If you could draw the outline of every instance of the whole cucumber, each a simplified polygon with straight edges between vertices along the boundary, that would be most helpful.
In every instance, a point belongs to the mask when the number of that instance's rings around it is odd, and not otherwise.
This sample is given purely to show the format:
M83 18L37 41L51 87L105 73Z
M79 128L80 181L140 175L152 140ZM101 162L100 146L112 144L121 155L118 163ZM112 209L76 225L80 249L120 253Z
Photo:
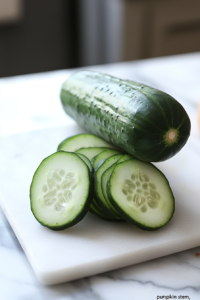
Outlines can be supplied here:
M190 120L185 110L181 104L171 96L161 91L140 83L128 80L124 80L96 72L90 71L78 71L71 75L64 83L61 90L61 101L65 112L75 120L82 127L87 131L100 137L116 147L122 149L136 158L144 161L153 162L157 162L166 160L170 158L180 151L189 138L191 126Z

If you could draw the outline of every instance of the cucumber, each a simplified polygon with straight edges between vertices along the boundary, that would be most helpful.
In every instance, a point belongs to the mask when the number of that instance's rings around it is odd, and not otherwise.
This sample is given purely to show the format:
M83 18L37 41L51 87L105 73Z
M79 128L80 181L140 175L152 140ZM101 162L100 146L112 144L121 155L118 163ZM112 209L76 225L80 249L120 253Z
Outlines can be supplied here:
M88 211L93 197L93 182L91 174L87 165L78 155L68 152L60 151L49 156L43 160L37 169L33 177L30 189L31 210L36 219L43 225L53 230L63 230L76 224L83 219L83 218Z
M106 214L105 216L105 214L102 210L98 210L94 205L95 204L91 203L89 210L91 213L97 216L102 219L108 221L106 220L110 221L113 221L112 219L110 220L109 215L108 218Z
M150 163L143 162L135 159L118 163L114 168L107 183L107 194L110 201L122 217L128 222L135 225L140 228L146 230L155 230L160 228L168 223L172 217L175 209L175 203L173 193L165 176L155 166Z
M90 160L83 154L79 153L76 153L87 165L91 173L92 175L93 173L93 167Z
M109 157L111 157L113 155L117 154L124 155L119 151L115 149L107 149L105 150L94 157L94 160L92 161L93 167L95 171L98 169L98 165L103 162L103 161Z
M105 159L101 165L95 169L94 182L94 196L98 205L106 212L111 215L121 218L117 212L116 214L116 211L109 207L106 201L102 192L101 183L101 176L104 171L120 159L123 155L124 154L115 154ZM100 154L100 155L104 153L105 151Z
M94 158L93 157L107 149L109 148L101 147L90 147L88 148L81 148L75 151L76 154L84 154L90 161Z
M118 222L123 221L125 221L119 218L114 217L109 214L107 214L103 209L102 211L101 206L100 208L93 197L93 200L90 206L89 210L91 213L96 215L100 218L107 221Z
M70 152L74 152L79 149L81 148L88 147L108 147L112 148L112 146L108 143L102 139L92 134L79 134L72 136L65 139L58 145L57 150L58 151L62 150Z
M77 123L87 131L102 138L115 147L119 148L132 155L137 159L149 162L154 162L163 161L170 158L180 151L187 141L189 137L191 127L190 120L183 106L171 96L163 92L143 84L128 80L124 80L96 72L82 70L71 75L64 83L62 87L60 96L63 108L67 114L77 121Z
M104 171L102 174L101 179L101 187L102 193L106 202L106 206L112 211L114 211L115 215L119 216L117 217L122 217L119 214L110 202L106 192L107 182L116 164L124 161L129 160L133 158L131 155L125 154L127 155L124 155L117 161L105 170Z

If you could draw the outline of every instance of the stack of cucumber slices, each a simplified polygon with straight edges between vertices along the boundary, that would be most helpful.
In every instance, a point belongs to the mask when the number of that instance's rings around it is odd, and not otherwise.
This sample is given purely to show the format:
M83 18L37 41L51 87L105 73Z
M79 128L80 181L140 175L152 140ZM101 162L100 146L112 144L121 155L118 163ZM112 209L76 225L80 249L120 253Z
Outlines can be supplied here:
M153 164L141 161L113 147L102 139L92 134L79 134L66 139L59 144L57 151L43 160L37 169L33 177L30 190L31 209L35 217L42 225L54 230L63 230L76 224L83 219L89 211L104 220L117 222L126 221L144 230L156 230L168 223L172 217L175 209L174 197L168 181L161 171L156 168Z

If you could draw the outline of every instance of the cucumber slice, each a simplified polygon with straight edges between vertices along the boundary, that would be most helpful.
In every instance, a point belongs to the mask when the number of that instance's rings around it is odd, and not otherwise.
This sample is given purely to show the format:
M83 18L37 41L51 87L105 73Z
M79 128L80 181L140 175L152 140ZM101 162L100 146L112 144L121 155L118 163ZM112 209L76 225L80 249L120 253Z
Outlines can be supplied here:
M94 214L100 218L107 221L120 222L125 221L119 218L116 218L108 214L103 210L99 207L94 198L93 198L92 202L90 206L89 211L93 214Z
M115 149L107 149L97 155L92 162L95 173L96 171L100 165L101 162L102 164L102 161L113 155L117 154L121 154L124 155L121 152Z
M121 162L124 161L129 160L134 158L131 155L125 154L118 160L113 164L105 170L104 171L102 174L101 179L101 187L102 193L106 202L107 207L108 206L110 210L114 211L115 215L116 215L121 218L121 217L114 207L110 202L108 197L107 194L106 190L107 182L116 164Z
M92 134L79 134L67 138L61 142L58 146L57 151L63 150L66 151L70 152L74 152L79 149L87 146L88 147L105 147L114 148L114 147L102 139Z
M77 154L61 151L53 154L44 159L39 166L34 174L30 189L31 210L36 219L43 225L53 230L62 230L72 226L79 222L84 217L88 210L93 197L93 184L91 175L89 169L83 160Z
M110 148L104 147L89 147L87 148L81 148L75 151L75 153L79 154L79 153L83 154L91 161L93 157L107 149L111 149Z
M135 225L145 230L156 230L168 223L172 217L175 209L174 197L168 181L161 171L157 169L154 165L134 159L128 161L122 162L116 165L107 183L107 193L110 200L113 205L119 213L126 221Z
M93 171L93 167L90 161L85 155L80 153L76 153L87 165L92 175Z
M104 171L120 159L123 155L124 154L116 154L114 155L113 155L104 160L103 161L103 162L99 167L95 169L96 171L94 177L94 196L98 205L107 213L117 217L120 218L119 214L114 212L116 212L116 211L109 207L106 201L102 192L101 183L101 177ZM101 153L98 156L102 155L105 151ZM102 161L103 160L99 161L102 162Z
M95 215L104 220L106 220L110 221L109 216L107 219L107 216L104 216L106 215L101 212L102 211L97 210L93 203L91 203L89 210L91 213Z

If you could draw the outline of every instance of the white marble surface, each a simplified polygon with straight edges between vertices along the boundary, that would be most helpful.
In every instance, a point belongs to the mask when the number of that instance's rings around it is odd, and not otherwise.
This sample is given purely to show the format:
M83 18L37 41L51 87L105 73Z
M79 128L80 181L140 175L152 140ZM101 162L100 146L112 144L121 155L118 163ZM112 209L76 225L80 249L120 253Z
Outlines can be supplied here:
M0 213L0 293L1 299L9 300L22 299L26 300L37 299L119 299L177 299L200 299L200 256L196 256L200 251L200 247L126 268L51 287L46 287L39 284L29 264L25 255L3 213ZM59 91L62 83L68 75L69 70L49 73L0 79L0 134L4 135L41 128L64 125L66 120L59 101ZM196 110L197 104L200 99L200 53L129 63L124 63L107 66L97 66L92 69L106 72L124 78L128 78L154 86L169 93L179 100L190 114L193 121L192 133L194 137L199 138L196 121ZM197 139L193 139L194 151L199 151L200 145ZM194 228L194 232L200 229Z
M33 174L41 161L56 150L58 144L67 137L84 131L75 123L66 126L41 129L0 137L1 149L0 164L1 168L0 179L0 204L12 227L38 279L44 284L56 284L112 270L185 250L200 245L200 232L192 229L200 227L199 213L200 209L199 192L199 175L200 158L189 141L182 151L177 155L169 160L161 163L157 163L158 168L163 172L170 182L176 201L176 207L174 217L166 226L157 231L150 232L139 229L125 222L121 223L106 222L88 213L82 221L73 227L61 232L55 232L41 226L35 219L30 209L29 190Z

